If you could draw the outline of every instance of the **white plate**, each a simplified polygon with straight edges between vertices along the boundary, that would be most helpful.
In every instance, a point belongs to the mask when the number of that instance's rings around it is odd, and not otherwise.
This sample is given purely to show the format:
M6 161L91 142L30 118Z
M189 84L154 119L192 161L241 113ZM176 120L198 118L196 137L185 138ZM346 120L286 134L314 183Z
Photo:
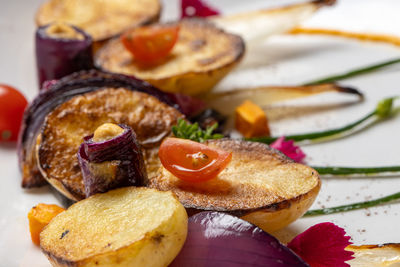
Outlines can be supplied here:
M259 45L240 67L219 85L219 89L252 85L281 84L292 84L301 83L315 78L396 57L400 54L400 47L374 43L364 43L331 37L303 36L279 36ZM30 191L26 191L20 188L20 174L18 170L15 147L0 147L1 177L3 184L0 188L0 266L49 266L48 261L30 241L26 215L30 208L39 202L58 203L47 187ZM41 1L0 0L0 82L15 86L24 92L29 99L33 98L37 92L36 73L34 63L33 42L34 26L33 19L35 11ZM334 142L303 147L308 156L308 163L322 165L369 166L400 165L400 152L398 139L400 131L399 118L395 118L353 136ZM366 102L337 109L327 110L302 116L290 117L280 121L272 121L271 126L275 135L322 129L343 125L360 117L372 109L378 100L384 97L400 94L400 66L394 66L376 73L344 81L343 84L358 88L366 94ZM385 33L400 34L400 27L398 23L398 13L400 2L395 0L346 0L331 8L325 8L304 24L308 26ZM301 219L291 225L288 229L297 233L318 222L331 221L345 228L355 244L369 244L395 242L400 242L400 233L397 229L400 216L400 203L340 214ZM399 177L393 178L344 179L324 179L321 193L312 208L327 207L379 197L399 191ZM227 13L290 2L282 1L245 1L219 0L212 2ZM335 101L350 101L355 99L328 94L321 96L290 102L289 105L318 105ZM176 18L177 6L176 1L167 0L165 4L166 18Z

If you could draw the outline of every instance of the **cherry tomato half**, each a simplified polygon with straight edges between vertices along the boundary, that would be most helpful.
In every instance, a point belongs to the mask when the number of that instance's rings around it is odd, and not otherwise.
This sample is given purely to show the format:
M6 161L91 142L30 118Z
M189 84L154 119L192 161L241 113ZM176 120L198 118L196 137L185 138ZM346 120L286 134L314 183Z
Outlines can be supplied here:
M215 178L228 164L232 158L232 153L210 147L204 144L184 139L174 138L167 138L162 143L159 150L159 157L163 166L169 171L181 180L192 182L200 182L209 180Z
M137 60L143 63L151 64L159 61L167 56L171 51L176 43L178 39L179 27L178 25L152 25L150 26L145 26L133 29L129 31L122 35L121 40L126 49L130 51L135 58Z
M16 89L8 85L0 84L0 141L16 141L18 137L19 132L24 111L28 103L25 97Z

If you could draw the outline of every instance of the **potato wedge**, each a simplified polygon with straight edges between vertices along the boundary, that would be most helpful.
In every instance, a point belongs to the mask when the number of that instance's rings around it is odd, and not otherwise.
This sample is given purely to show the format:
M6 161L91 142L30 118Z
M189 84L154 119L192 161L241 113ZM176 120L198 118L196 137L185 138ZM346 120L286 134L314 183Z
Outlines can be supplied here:
M42 26L55 21L65 22L77 26L90 34L95 42L102 41L118 35L129 28L155 22L159 20L161 9L161 4L159 0L121 0L117 1L113 0L92 0L88 1L72 0L50 0L41 5L36 14L36 25Z
M106 122L127 124L136 132L138 140L143 149L149 179L159 169L159 161L157 155L159 144L163 139L171 134L171 129L183 115L173 107L161 102L156 98L147 94L122 88L117 89L107 88L100 90L76 96L65 102L48 114L39 137L37 149L37 158L39 169L46 180L68 198L76 201L85 198L85 192L80 168L78 163L77 154L79 146L83 141L83 137L91 134L101 125Z
M161 266L167 266L176 256L184 244L187 233L187 215L184 208L171 192L160 192L154 189L129 187L109 191L103 194L98 194L72 205L69 209L55 217L40 235L40 247L53 266Z
M321 183L318 173L310 167L294 162L282 154L264 144L228 139L221 139L205 142L209 146L233 152L232 162L216 178L202 183L191 183L185 182L175 177L162 166L157 177L150 180L150 187L165 191L169 190L175 193L180 201L188 210L189 214L207 210L224 211L238 216L258 226L267 232L271 232L284 227L303 215L314 201L319 191Z
M95 60L96 66L103 70L116 73L131 75L144 80L164 91L171 92L177 92L191 95L195 95L206 92L213 88L216 84L238 64L243 56L245 49L244 43L241 37L223 31L204 19L186 19L179 22L170 23L180 25L179 39L168 58L163 62L158 65L151 67L144 67L140 65L124 47L118 38L110 41L96 53Z

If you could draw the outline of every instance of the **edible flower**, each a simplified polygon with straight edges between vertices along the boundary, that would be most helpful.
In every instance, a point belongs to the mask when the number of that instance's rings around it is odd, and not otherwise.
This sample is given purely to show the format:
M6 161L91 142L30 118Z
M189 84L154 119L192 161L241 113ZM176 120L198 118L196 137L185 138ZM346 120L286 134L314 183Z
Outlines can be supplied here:
M302 151L300 147L295 145L293 140L289 140L285 141L285 137L283 136L282 136L272 143L270 146L271 147L280 151L287 156L297 162L302 162L303 160L306 156L304 152Z
M308 229L294 238L287 246L297 254L312 267L340 267L351 266L345 262L355 258L352 256L354 252L345 250L346 247L351 244L349 236L346 236L346 232L341 228L334 224L329 222L325 222L313 226Z
M219 11L212 7L211 7L201 0L181 0L181 18L190 17L206 17L210 16L219 15L220 13Z

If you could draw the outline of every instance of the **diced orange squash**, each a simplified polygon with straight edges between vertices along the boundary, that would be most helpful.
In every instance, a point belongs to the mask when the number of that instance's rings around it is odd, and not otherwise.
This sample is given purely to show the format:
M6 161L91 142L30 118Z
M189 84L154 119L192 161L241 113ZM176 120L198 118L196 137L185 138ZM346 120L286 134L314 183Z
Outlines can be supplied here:
M251 137L268 136L270 135L270 131L267 118L265 113L259 106L252 102L246 99L241 105L236 108L235 113L235 128L245 137Z
M35 244L39 246L40 244L40 233L47 224L58 214L64 211L64 209L54 204L46 204L40 203L31 209L28 214L30 232L32 241Z

